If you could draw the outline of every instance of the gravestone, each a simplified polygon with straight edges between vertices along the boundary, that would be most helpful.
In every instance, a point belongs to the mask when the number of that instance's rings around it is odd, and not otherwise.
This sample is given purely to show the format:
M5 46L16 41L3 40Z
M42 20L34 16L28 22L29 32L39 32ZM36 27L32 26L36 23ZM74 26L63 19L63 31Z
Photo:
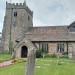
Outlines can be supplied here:
M32 42L30 40L26 39L25 42L28 46L28 50L27 61L26 74L24 75L34 75L35 62L36 54L36 48Z
M27 71L26 69L26 75L34 75L34 71L35 63L35 50L33 48L28 54L27 65L27 69L26 67Z

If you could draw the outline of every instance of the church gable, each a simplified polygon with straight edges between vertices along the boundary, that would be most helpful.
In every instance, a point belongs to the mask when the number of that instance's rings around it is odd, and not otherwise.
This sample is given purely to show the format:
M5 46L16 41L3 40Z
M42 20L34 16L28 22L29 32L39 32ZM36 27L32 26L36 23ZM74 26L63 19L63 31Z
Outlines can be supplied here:
M22 38L16 45L15 49L20 47L21 46L25 45L26 46L29 48L34 47L33 43L31 42L32 41L26 38Z

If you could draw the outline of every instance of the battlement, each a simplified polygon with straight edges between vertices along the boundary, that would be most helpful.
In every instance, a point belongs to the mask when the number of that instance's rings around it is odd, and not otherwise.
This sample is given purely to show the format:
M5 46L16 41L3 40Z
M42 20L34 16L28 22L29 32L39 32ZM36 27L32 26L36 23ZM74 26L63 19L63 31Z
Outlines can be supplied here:
M6 2L6 8L25 8L26 7L26 3L10 3Z
M10 3L6 2L6 9L26 9L27 12L32 16L33 16L33 11L31 11L28 7L28 5L27 7L25 2L23 3Z

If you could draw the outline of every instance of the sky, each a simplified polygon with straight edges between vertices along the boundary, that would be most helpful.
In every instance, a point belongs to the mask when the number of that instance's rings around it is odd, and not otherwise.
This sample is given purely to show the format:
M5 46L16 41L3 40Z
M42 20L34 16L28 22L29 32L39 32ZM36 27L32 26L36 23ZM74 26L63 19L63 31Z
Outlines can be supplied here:
M75 0L25 0L26 1L26 3L33 12L33 25L36 26L52 26L59 25L57 26L61 25L60 26L66 25L70 25L74 20L75 22ZM4 0L0 0L0 32L2 32L4 18L6 5L6 1L10 2L11 1L11 3L22 3L25 1L23 0Z

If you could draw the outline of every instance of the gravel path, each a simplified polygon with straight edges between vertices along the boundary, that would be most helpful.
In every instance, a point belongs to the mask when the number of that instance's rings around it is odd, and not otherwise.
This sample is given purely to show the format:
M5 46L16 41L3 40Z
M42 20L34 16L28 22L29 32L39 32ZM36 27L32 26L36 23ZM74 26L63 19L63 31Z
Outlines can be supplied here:
M13 60L8 60L10 61L7 61L0 63L0 68L3 67L9 66L9 65L13 64L12 61Z

